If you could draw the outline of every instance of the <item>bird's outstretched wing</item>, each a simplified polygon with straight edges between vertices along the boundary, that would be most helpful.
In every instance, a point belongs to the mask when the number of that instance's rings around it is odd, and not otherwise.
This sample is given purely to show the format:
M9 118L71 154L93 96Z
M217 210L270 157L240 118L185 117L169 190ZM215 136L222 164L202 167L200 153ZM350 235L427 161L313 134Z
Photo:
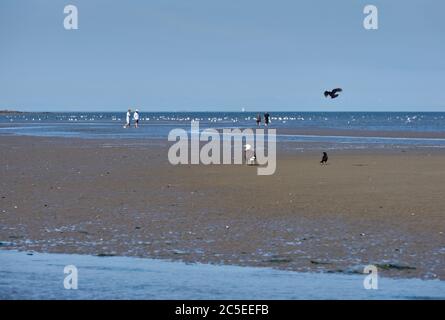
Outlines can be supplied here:
M332 93L335 94L339 92L342 92L342 89L340 88L336 88L332 90Z
M324 94L325 98L326 97L331 93L329 91L325 91Z

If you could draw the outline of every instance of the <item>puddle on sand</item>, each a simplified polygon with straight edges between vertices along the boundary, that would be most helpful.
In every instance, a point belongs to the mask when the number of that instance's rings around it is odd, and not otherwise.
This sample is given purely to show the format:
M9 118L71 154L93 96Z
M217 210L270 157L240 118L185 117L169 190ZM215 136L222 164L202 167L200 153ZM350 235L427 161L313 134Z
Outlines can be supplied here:
M161 260L123 257L101 257L84 255L32 253L9 250L0 250L0 299L445 299L445 281L433 280L379 278L379 290L364 290L363 285L364 276L318 273L302 273L262 268L199 264L189 264ZM63 286L64 275L63 270L66 265L75 265L78 270L78 290L66 290Z

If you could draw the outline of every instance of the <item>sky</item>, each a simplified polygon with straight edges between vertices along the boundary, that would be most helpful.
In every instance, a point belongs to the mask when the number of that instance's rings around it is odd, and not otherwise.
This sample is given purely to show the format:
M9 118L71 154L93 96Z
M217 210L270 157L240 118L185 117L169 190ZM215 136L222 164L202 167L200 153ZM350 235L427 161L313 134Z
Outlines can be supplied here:
M445 1L435 0L217 0L0 0L0 108L28 111L118 111L137 106L144 111L239 111L243 108L250 111L445 111ZM363 27L364 7L368 4L376 5L379 16L379 30L367 30ZM79 30L64 30L64 7L70 3L78 8ZM341 87L345 90L339 98L333 100L323 97L324 90Z

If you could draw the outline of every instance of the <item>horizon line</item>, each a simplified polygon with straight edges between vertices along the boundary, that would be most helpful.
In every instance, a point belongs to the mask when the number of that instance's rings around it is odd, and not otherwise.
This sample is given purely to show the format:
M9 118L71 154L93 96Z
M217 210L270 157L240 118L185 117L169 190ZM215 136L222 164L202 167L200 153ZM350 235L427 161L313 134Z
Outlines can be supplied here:
M272 112L318 112L322 113L349 112L364 112L368 113L371 112L380 113L417 112L426 113L441 112L445 112L445 107L438 107L444 109L442 110L382 110L310 110L306 109L294 110L275 110L271 109L243 110L172 110L143 110L143 107L137 107L138 111L142 113L161 113L165 112L170 113L193 113L191 112L200 113L237 113ZM11 109L0 109L0 114L1 112L8 113L6 112L17 113L64 113L77 112L75 113L86 112L93 113L98 112L113 113L120 112L124 113L129 109L123 108L120 110L105 110L101 109L83 110L41 110L43 109L29 111L25 110ZM133 111L137 108L135 107L132 111Z

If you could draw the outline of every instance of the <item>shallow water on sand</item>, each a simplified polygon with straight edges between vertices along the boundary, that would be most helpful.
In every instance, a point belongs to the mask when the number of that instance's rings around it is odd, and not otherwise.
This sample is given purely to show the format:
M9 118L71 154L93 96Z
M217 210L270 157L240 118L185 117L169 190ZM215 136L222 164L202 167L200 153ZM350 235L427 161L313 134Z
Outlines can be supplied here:
M379 290L365 290L363 286L364 275L352 275L317 273L301 273L264 268L229 266L201 264L189 264L160 260L124 257L101 257L84 255L31 253L4 250L0 250L0 299L445 299L445 281L433 280L379 278ZM64 290L64 269L65 265L75 265L78 271L78 290Z
M68 112L64 113L32 113L0 114L0 135L17 135L51 137L71 137L93 139L161 139L166 140L171 129L180 128L190 132L191 121L200 121L201 129L210 128L216 129L231 128L248 128L255 127L256 113L222 112L185 112L141 113L141 126L137 129L123 129L124 113L100 112ZM349 112L330 113L314 112L277 112L272 115L272 128L287 130L327 129L334 130L349 130L348 136L304 133L279 134L276 140L286 142L327 143L334 146L322 146L322 149L345 149L380 148L399 146L445 148L445 139L426 137L417 138L372 136L372 133L381 131L420 132L438 133L442 132L445 124L445 113L415 113ZM371 136L361 136L362 130L371 132ZM312 149L320 149L313 146Z

